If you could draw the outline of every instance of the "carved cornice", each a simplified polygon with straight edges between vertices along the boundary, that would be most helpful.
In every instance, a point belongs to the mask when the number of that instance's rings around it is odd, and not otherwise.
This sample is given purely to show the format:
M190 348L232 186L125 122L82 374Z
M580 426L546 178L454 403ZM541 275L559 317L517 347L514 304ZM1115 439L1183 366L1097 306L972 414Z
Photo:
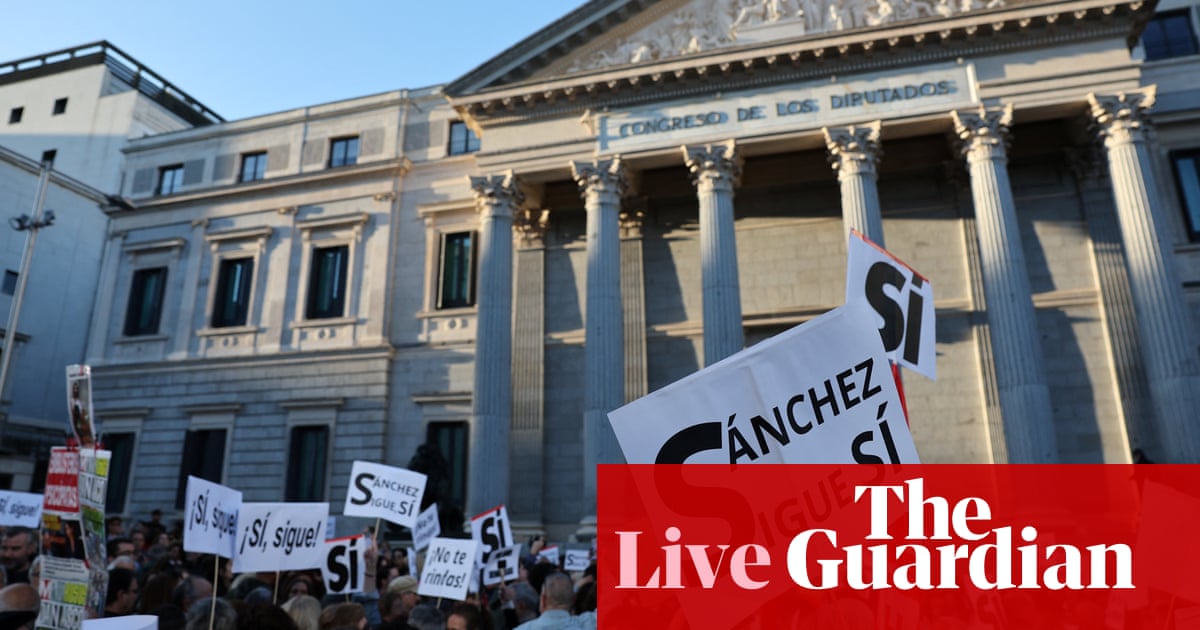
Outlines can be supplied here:
M881 120L865 124L840 127L827 127L822 129L825 139L831 165L840 174L848 172L874 171L882 152L880 144Z
M590 162L582 161L572 161L571 165L573 178L579 186L581 194L585 197L589 194L607 194L614 195L618 199L624 195L629 186L629 181L621 157L602 159Z
M516 210L524 202L524 194L514 173L511 170L501 174L482 176L468 176L469 184L475 195L476 209L482 215L492 217L512 217Z
M733 139L720 143L701 145L686 145L682 147L683 155L694 185L714 185L720 182L727 182L729 186L737 185L742 171L742 160Z
M971 157L983 151L1006 151L1010 139L1009 130L1012 121L1013 107L1011 103L1001 107L991 107L981 106L974 110L960 110L951 112L955 127L955 133L960 143L960 151L966 156Z
M1107 146L1132 142L1140 139L1150 122L1148 111L1156 101L1157 86L1152 85L1135 91L1120 92L1115 95L1097 95L1093 93L1088 95L1090 114L1098 132Z

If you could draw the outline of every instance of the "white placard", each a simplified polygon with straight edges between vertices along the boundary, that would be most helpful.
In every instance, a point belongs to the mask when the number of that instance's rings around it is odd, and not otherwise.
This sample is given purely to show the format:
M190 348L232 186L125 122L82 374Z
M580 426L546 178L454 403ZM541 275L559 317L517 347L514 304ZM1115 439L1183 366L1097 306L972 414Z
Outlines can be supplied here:
M563 569L568 572L583 571L590 565L590 552L586 549L569 549L565 551Z
M543 560L557 566L559 563L559 548L556 546L547 546L540 550L537 556L538 561Z
M471 522L472 538L479 543L482 551L481 555L491 551L512 545L513 539L510 525L505 505L499 505L472 518Z
M519 565L520 545L514 545L489 552L483 573L483 585L490 586L504 582L515 581L519 576Z
M323 578L327 594L341 594L363 592L366 581L365 571L366 567L365 552L368 543L363 535L325 540L325 561L321 568Z
M417 551L411 546L406 548L406 555L409 565L409 574L415 576L419 575L420 573L418 565L418 560Z
M37 529L41 526L41 516L43 504L43 495L30 493L10 491L0 491L0 526L18 526Z
M328 513L328 503L243 503L239 512L237 539L233 565L233 572L272 571L314 569L322 566L325 559L324 529Z
M81 630L158 630L158 617L151 615L130 615L103 619L86 619L82 621Z
M415 526L426 482L424 474L405 469L360 460L354 462L343 513L347 516L357 516L381 518L397 524L411 528Z
M238 516L242 501L242 492L190 475L187 482L183 549L188 552L209 553L228 558L233 558L237 536Z
M72 432L80 448L95 448L98 431L97 424L95 419L92 395L90 365L68 365L66 369L68 410L71 423Z
M463 600L467 594L471 575L474 571L476 554L478 544L475 540L435 538L431 542L425 557L425 564L418 583L418 594L431 597L443 597L454 600Z
M863 302L844 306L755 345L608 414L626 460L630 464L667 463L918 463L917 454L905 421L895 381L874 324L873 314Z
M438 507L435 502L419 514L412 534L415 549L420 550L426 548L431 540L435 537L439 536L441 532L438 511Z
M936 331L933 286L931 282L895 256L867 239L856 230L852 230L848 246L846 303L863 302L871 309L885 350L892 361L936 381Z

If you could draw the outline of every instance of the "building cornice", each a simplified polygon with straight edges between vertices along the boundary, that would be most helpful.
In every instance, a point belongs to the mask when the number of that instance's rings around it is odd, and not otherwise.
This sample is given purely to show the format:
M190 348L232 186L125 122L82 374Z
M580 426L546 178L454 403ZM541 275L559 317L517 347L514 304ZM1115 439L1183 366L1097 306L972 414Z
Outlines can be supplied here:
M311 364L315 362L389 360L394 357L395 349L388 345L336 350L303 351L280 353L270 356L257 355L240 357L190 357L185 359L127 363L116 363L96 362L92 364L93 376L102 378L115 377L142 376L149 374L225 371L233 369L254 368Z

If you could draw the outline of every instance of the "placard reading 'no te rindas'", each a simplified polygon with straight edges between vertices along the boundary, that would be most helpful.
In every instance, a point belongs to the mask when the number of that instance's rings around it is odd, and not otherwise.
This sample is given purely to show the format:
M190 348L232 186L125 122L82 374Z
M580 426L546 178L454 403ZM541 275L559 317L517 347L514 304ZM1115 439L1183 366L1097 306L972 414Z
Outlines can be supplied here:
M598 152L674 147L682 143L714 141L885 119L944 112L978 103L974 67L968 63L927 67L919 71L868 75L844 81L835 76L830 79L760 90L734 92L656 106L597 114L592 121Z

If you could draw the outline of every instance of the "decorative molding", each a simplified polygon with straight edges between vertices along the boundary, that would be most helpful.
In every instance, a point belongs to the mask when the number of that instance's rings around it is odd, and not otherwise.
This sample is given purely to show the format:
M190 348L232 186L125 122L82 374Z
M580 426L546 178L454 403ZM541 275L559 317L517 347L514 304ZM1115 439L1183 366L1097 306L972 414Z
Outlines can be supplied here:
M571 165L572 175L580 189L581 195L612 193L621 198L629 187L629 181L620 155L610 158L591 161L572 161Z
M1012 122L1013 105L1010 103L1002 107L990 108L982 105L976 110L960 110L951 112L955 127L955 132L960 142L960 150L965 156L982 148L990 148L1007 149L1010 139L1009 129Z
M217 403L215 404L205 404L185 406L181 407L182 411L190 415L205 414L216 414L220 413L235 414L241 410L243 406L241 403Z
M339 227L351 227L360 228L369 221L370 215L366 212L355 212L325 217L316 217L308 219L296 220L296 227L304 231L309 231Z
M146 241L131 243L127 243L122 246L122 251L128 254L135 254L158 250L182 249L186 244L186 239L178 237L162 239L151 241Z
M731 139L721 143L698 145L686 145L682 147L683 156L694 184L698 186L704 183L715 183L719 181L728 181L732 186L737 184L742 173L742 158L734 140Z
M286 410L322 408L338 408L344 405L346 398L338 397L328 398L296 399L279 402L279 406Z
M539 209L521 208L515 213L513 222L514 234L523 246L544 246L547 229L549 225L550 209Z
M1138 90L1118 93L1114 95L1099 95L1092 93L1088 95L1090 114L1098 133L1104 140L1106 145L1128 143L1140 138L1151 122L1147 111L1156 103L1157 85L1152 85Z
M277 213L281 215L289 215L293 216L297 214L299 207L294 205L290 206L281 207L277 209Z
M878 120L867 124L823 128L830 163L833 169L840 173L848 171L874 170L882 153L880 138L882 122Z
M241 240L266 239L271 235L273 228L269 226L261 226L263 227L245 228L241 228L216 232L212 232L205 234L205 239L210 243L217 243L232 240Z
M468 182L475 195L475 208L481 214L489 214L493 216L505 216L512 217L516 208L520 207L524 201L525 197L515 173L510 170L500 174L483 176L468 176Z
M415 393L411 396L413 402L420 405L447 404L459 403L468 404L472 402L472 396L471 392L436 392L434 393Z

